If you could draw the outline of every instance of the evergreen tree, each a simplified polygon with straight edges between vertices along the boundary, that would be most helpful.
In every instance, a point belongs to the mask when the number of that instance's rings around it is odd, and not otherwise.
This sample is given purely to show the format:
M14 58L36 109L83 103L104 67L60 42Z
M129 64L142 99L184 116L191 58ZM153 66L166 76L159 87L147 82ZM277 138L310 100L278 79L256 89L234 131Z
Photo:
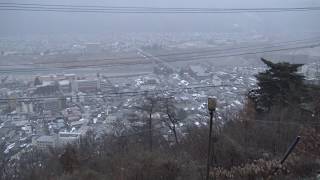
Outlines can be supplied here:
M304 64L292 64L285 62L278 63L274 63L265 59L261 58L262 62L267 65L268 69L267 70L256 75L258 88L250 91L249 96L255 103L256 109L261 112L269 111L272 106L276 105L287 106L295 104L300 104L305 90L304 79L303 75L298 74L298 68Z

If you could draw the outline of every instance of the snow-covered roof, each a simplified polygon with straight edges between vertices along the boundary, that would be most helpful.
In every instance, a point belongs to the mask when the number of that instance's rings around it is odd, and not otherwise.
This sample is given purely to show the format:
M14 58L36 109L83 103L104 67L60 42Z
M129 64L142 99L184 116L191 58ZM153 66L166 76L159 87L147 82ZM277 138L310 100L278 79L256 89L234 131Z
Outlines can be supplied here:
M70 81L68 80L61 80L63 81L59 81L59 85L62 86L69 85L70 83Z

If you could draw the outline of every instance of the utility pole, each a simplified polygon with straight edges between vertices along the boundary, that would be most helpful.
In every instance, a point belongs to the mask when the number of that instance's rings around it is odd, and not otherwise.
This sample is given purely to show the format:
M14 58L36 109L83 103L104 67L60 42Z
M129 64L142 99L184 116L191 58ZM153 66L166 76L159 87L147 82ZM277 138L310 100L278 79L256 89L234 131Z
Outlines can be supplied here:
M209 134L208 148L207 161L206 178L206 180L209 180L210 165L211 157L211 150L212 134L213 118L213 113L215 112L217 103L215 98L208 98L208 108L210 116Z
M280 163L281 165L284 164L284 163L289 156L292 152L296 146L299 142L301 138L300 136L297 136L295 140L289 147L284 156L281 160ZM279 167L278 167L274 170L273 174L275 174L279 169Z
M153 146L153 139L152 135L153 137L152 126L152 118L153 108L153 104L152 102L149 114L149 120L148 124L149 132L149 144L150 152L152 152Z

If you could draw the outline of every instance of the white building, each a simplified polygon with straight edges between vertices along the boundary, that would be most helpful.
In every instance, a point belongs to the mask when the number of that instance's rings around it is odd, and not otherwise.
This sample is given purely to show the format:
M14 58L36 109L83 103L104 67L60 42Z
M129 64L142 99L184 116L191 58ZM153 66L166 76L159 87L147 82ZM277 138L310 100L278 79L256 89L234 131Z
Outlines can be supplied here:
M79 143L80 141L81 134L85 134L88 131L89 127L87 126L82 126L79 130L79 132L59 132L58 135L46 136L46 135L35 138L32 140L32 144L40 149L42 149L44 150L50 147L62 147L66 145L75 143Z
M55 81L68 80L72 80L76 78L76 75L74 74L52 74L50 75L38 76L40 80L40 81L44 82L45 81L53 82Z
M57 143L57 137L55 136L41 136L37 138L38 139L33 140L33 145L40 149L43 149L44 150L50 147L56 147Z
M59 132L58 137L58 142L59 146L63 146L69 144L75 143L79 143L81 135L80 133L72 132Z
M31 102L19 102L19 104L17 108L17 112L24 113L32 113L34 112L33 103Z
M72 90L71 82L68 80L62 80L57 83L59 83L59 87L62 92L65 93L70 93Z

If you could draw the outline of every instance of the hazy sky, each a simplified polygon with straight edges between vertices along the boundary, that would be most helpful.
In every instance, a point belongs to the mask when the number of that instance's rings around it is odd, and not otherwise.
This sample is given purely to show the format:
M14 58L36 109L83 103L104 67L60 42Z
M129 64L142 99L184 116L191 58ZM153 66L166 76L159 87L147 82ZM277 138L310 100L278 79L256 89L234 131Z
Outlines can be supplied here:
M105 14L83 13L31 12L5 11L0 11L0 20L1 26L0 31L0 35L31 34L90 33L125 32L151 32L156 31L167 32L214 31L255 30L264 32L291 31L317 30L320 26L318 22L320 17L320 12L282 13L257 14L253 13L235 14ZM57 4L80 5L122 6L141 6L164 7L188 7L237 8L270 7L293 7L320 6L319 0L218 0L124 0L106 0L102 1L94 0L44 0L40 1L32 0L24 0L23 3ZM0 0L0 2L18 2L22 3L22 1Z

